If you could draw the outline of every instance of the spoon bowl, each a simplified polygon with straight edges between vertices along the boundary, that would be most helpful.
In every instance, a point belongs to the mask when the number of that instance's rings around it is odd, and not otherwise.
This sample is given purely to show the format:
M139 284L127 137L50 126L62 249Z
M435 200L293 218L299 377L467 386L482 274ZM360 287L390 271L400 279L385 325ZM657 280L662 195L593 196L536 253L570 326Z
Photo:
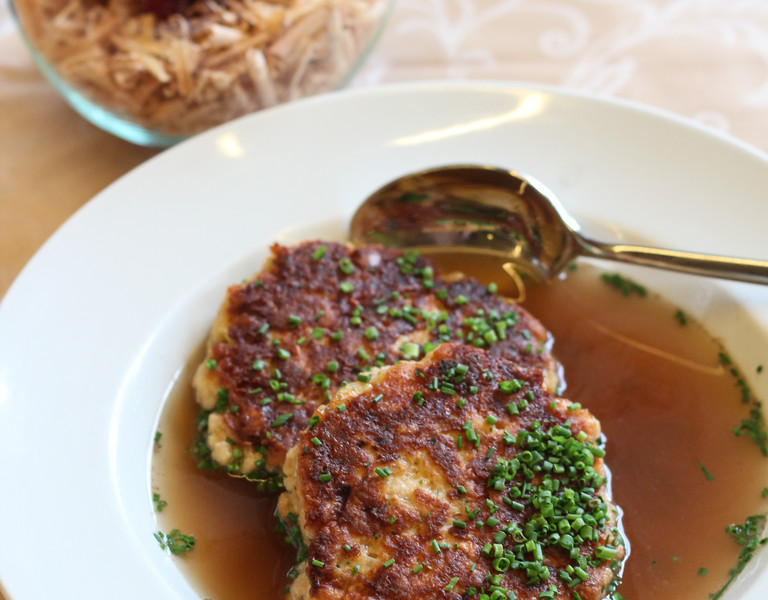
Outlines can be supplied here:
M635 245L606 243L591 239L581 233L579 226L547 187L532 177L517 172L495 167L471 165L456 165L428 169L403 176L383 186L368 197L357 210L350 223L350 240L356 244L377 244L401 248L414 248L431 252L470 252L499 257L511 263L520 271L537 280L553 280L580 255L695 274L768 285L768 261L728 257Z

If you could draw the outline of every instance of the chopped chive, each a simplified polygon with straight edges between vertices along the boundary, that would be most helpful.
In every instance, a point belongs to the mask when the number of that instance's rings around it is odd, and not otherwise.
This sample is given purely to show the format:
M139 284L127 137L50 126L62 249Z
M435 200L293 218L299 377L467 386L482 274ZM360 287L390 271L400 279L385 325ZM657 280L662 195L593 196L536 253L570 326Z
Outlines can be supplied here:
M500 381L498 386L501 391L505 393L513 393L519 391L522 387L522 383L515 379L512 380Z
M278 427L284 424L294 416L293 412L287 412L289 413L284 413L280 415L275 419L272 422L270 426L274 428Z
M158 493L153 493L153 502L155 503L157 512L161 512L167 505L167 501L163 500Z
M319 475L319 480L322 482L327 482L331 480L333 476L329 473L323 473Z
M454 577L450 579L449 583L445 586L444 590L447 591L451 591L456 584L459 580L459 578L458 577Z
M318 438L317 437L313 437L312 439L311 437L311 441L315 446L319 446L322 445L322 441Z
M402 346L401 351L402 356L407 360L416 360L419 356L420 349L418 344L411 342L407 342Z
M415 574L419 572L423 569L423 565L421 564L417 564L419 565L414 566L411 571Z
M596 546L594 553L595 557L601 560L611 560L617 555L618 551L616 548L614 548L603 546Z
M283 348L278 348L277 353L278 358L285 360L289 359L291 355L289 351Z
M395 563L395 559L393 558L391 558L386 561L383 564L384 567L387 568L389 567Z
M153 536L163 550L167 550L173 554L182 554L190 552L194 549L195 543L195 538L191 535L184 534L177 529L173 529L170 533L165 533L161 531L156 532Z
M468 441L471 443L475 444L477 447L479 444L479 438L476 433L473 429L469 429L465 434Z
M707 480L710 481L714 480L714 477L712 473L697 459L697 463L702 472Z
M617 273L605 273L600 276L602 280L622 293L622 295L627 296L634 293L641 297L645 297L647 294L647 290L641 285Z
M316 567L324 567L325 565L325 563L316 559L313 559L311 562L312 565Z
M327 246L323 245L319 245L315 250L313 254L313 259L317 261L321 259L325 254L327 250Z
M343 273L348 275L352 273L355 269L354 265L350 259L345 257L339 261L339 268Z

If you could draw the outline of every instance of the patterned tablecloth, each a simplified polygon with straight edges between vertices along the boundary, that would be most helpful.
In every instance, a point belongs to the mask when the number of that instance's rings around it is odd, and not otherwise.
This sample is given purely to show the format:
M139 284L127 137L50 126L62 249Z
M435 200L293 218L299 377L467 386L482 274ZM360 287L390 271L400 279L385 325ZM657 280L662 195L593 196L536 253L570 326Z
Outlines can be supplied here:
M556 85L625 98L660 107L731 134L768 151L768 4L763 0L396 0L395 10L377 47L351 85L362 88L406 80L488 79ZM0 297L25 263L62 222L105 186L159 151L129 144L104 133L75 114L40 76L23 45L7 5L0 3Z

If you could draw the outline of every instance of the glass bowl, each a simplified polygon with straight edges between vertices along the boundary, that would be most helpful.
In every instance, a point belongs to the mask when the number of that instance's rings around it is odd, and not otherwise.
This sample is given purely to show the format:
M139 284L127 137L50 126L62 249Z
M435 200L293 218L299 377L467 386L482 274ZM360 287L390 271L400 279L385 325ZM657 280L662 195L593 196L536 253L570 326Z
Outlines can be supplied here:
M99 127L133 143L150 146L168 146L211 127L270 106L341 87L351 78L377 39L392 5L390 0L10 0L12 8L31 53L42 73L81 115Z

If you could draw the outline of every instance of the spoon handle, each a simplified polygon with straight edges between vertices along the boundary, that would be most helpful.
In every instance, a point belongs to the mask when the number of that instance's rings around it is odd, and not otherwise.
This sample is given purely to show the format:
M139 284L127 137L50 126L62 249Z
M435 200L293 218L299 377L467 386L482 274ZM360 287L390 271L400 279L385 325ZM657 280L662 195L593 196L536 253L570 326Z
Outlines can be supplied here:
M768 261L738 258L657 248L637 245L619 244L611 244L595 241L579 235L577 239L583 256L598 258L698 275L715 277L758 284L768 284Z

